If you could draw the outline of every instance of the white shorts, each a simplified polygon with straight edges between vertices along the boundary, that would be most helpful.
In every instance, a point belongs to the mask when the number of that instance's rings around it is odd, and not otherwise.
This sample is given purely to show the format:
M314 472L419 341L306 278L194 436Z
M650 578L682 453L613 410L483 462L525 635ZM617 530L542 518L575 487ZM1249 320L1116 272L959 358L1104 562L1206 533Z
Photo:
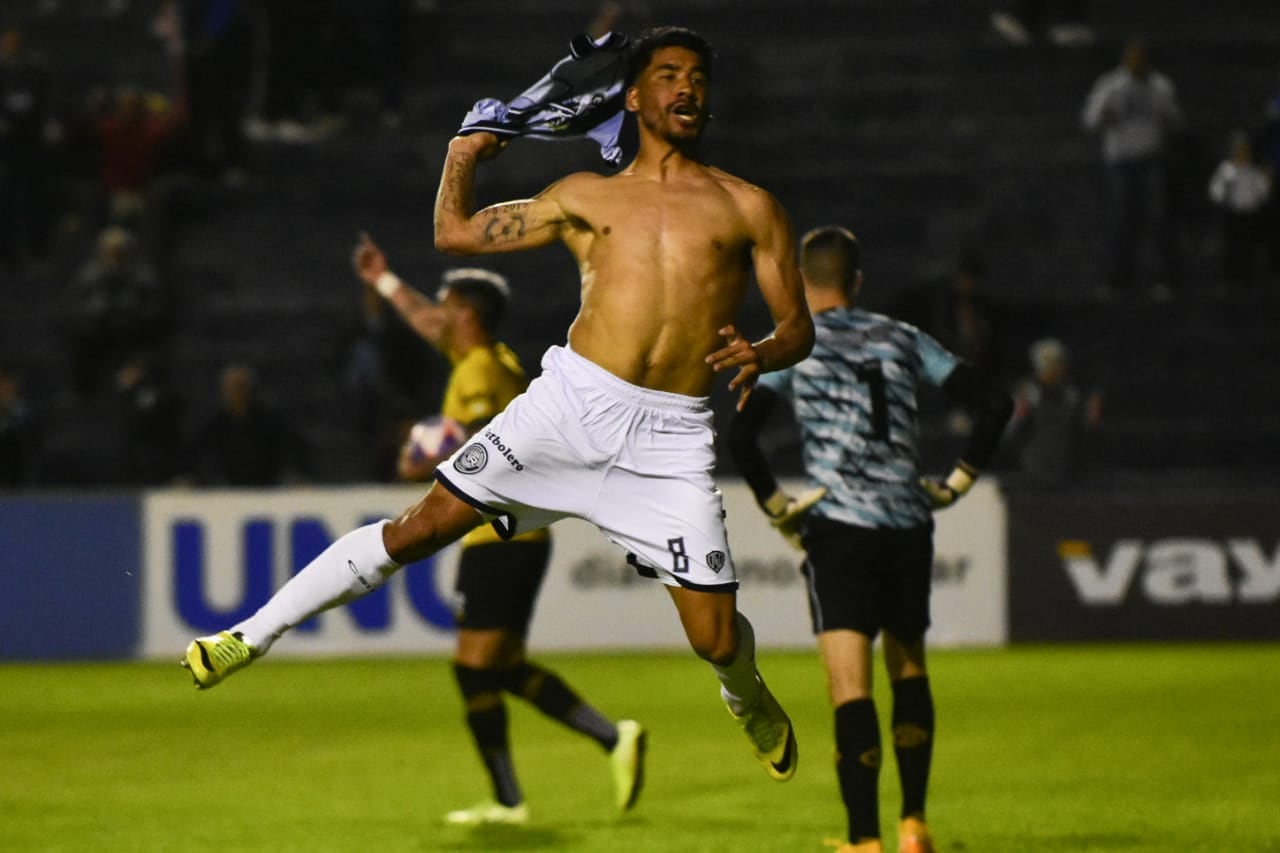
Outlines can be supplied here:
M436 470L436 479L453 493L482 512L504 539L569 516L591 522L628 553L628 561L643 574L673 586L726 592L737 588L736 572L728 547L722 496L712 477L715 462L713 416L707 399L647 389L626 382L565 347L554 346L543 355L541 376Z

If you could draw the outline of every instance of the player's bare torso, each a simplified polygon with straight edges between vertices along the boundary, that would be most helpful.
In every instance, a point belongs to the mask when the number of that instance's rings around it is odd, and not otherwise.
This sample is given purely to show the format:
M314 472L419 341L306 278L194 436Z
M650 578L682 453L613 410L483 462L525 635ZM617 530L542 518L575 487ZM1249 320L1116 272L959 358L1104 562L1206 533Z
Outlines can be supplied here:
M695 396L707 395L714 376L704 357L723 345L717 330L734 321L748 282L756 223L764 204L762 191L717 169L686 161L666 175L646 175L629 169L611 178L582 172L568 177L543 194L557 202L565 219L561 237L580 263L582 307L569 332L569 344L578 353L630 383L644 387Z

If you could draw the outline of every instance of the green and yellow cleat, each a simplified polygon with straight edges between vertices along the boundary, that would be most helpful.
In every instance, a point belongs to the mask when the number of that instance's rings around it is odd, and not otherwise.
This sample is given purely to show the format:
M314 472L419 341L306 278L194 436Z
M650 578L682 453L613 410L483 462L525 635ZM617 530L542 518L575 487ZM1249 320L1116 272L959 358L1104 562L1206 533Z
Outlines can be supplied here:
M798 762L798 747L791 721L761 679L760 684L761 690L757 701L740 715L728 709L750 741L754 754L769 775L777 781L786 781L794 776Z
M630 810L639 798L644 780L644 765L647 742L647 731L635 720L622 720L617 723L618 740L609 757L615 790L615 801L618 809L623 812Z
M467 808L448 812L444 818L446 824L461 826L498 825L523 825L529 822L529 812L526 804L522 803L514 806L506 806L494 801L486 801Z
M211 688L231 674L249 664L255 656L252 647L245 643L241 634L223 631L215 635L197 638L188 645L184 657L180 662L183 667L189 670L197 689Z

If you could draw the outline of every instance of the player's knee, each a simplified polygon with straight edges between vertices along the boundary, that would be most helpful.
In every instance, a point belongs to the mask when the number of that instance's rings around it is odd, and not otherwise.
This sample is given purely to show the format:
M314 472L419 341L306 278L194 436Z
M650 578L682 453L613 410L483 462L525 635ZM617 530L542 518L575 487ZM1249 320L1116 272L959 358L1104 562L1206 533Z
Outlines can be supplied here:
M690 633L688 638L695 653L701 658L714 665L721 666L728 666L736 659L738 648L738 637L730 624L729 626L710 626L706 629Z

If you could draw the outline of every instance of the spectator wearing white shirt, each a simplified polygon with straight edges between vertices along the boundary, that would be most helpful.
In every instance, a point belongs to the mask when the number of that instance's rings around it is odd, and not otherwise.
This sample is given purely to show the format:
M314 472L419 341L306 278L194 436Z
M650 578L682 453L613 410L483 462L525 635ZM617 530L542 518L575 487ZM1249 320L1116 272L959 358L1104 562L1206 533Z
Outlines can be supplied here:
M1210 180L1208 190L1209 198L1221 209L1223 282L1227 287L1245 285L1253 280L1267 245L1266 213L1272 187L1272 177L1266 169L1255 162L1252 142L1246 133L1239 131L1232 135L1229 156L1219 163Z
M1182 124L1182 115L1171 80L1150 66L1146 44L1132 39L1125 48L1121 65L1097 79L1081 111L1084 128L1101 134L1103 159L1107 168L1110 212L1110 268L1108 277L1109 291L1134 288L1137 280L1137 268L1143 240L1149 230L1158 241L1163 277L1152 289L1152 296L1167 298L1177 286L1179 271L1177 236L1172 220L1166 166L1166 145L1170 133Z

